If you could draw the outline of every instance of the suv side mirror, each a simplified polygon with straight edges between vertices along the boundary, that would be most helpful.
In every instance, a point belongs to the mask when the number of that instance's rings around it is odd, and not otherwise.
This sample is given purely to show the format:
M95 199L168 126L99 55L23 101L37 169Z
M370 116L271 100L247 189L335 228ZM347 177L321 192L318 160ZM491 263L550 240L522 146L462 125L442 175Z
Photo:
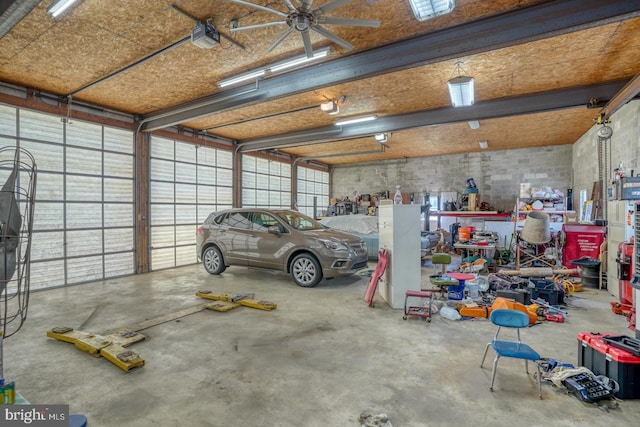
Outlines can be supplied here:
M273 234L277 236L281 236L281 233L279 227L276 225L272 226L269 226L267 229L268 233Z

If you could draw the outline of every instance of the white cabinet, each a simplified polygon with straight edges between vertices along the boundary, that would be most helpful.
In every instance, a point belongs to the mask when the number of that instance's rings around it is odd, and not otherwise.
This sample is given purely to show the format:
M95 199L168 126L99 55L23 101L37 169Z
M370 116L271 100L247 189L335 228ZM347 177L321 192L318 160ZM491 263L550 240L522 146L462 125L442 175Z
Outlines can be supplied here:
M381 205L378 210L379 232L379 249L386 248L389 253L389 261L384 277L380 282L378 287L379 295L394 309L403 308L405 295L407 290L421 290L421 284L420 205Z

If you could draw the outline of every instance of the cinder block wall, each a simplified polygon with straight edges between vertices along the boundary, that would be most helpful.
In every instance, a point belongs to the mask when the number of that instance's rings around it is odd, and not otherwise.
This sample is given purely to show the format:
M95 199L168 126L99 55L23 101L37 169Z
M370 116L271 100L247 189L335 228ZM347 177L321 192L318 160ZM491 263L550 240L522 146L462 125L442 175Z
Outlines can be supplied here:
M480 200L489 202L496 210L512 211L521 183L530 183L537 186L549 186L564 191L571 187L573 150L571 144L547 147L481 152L383 162L373 164L347 165L333 168L331 179L331 197L343 198L348 195L351 199L356 194L377 194L389 190L393 195L396 185L402 185L402 192L414 192L419 197L415 202L420 202L425 191L435 196L441 192L462 191L466 186L467 178L473 178L479 189Z
M640 175L640 100L633 100L612 115L610 126L613 130L613 134L609 141L603 142L610 158L608 169L608 180L613 179L613 170L619 166L633 169L635 175ZM587 198L590 197L594 182L599 180L598 161L598 147L599 141L596 133L600 125L595 125L573 145L574 187L574 205L578 211L579 200L579 193L581 189L587 190Z

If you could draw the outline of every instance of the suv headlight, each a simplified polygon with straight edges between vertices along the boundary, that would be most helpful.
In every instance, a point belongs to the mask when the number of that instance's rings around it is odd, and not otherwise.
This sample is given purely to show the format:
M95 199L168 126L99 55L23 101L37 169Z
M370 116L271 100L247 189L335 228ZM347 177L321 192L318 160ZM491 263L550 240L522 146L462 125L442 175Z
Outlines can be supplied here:
M321 240L321 241L328 249L335 250L348 250L348 248L345 244L338 242L337 242L330 240Z

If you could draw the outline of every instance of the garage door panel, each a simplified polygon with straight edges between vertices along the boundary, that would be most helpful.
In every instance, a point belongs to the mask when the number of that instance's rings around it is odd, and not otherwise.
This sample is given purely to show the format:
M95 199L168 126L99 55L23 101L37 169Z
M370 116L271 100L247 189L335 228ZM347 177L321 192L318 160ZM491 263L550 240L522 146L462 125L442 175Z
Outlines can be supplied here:
M66 236L67 256L75 256L101 254L103 253L103 244L102 240L103 234L103 230L99 229L100 230L89 230L67 231Z
M166 268L170 268L175 266L175 247L170 247L171 248L152 249L151 254L151 270L157 270Z
M62 260L55 260L44 262L32 262L30 268L30 281L32 290L42 289L50 287L61 286L65 284L65 260L61 259Z
M175 204L161 204L157 203L151 205L150 210L150 214L151 226L164 225L170 225L174 224L175 220Z
M104 201L129 201L133 200L134 195L133 180L129 180L110 178L104 178Z
M134 247L133 248L134 234L132 228L116 228L114 229L108 229L104 231L105 236L104 249L105 254L128 251L129 252L133 251Z
M208 166L198 165L197 168L197 183L205 185L212 186L216 184L216 169Z
M133 208L133 204L116 204L104 203L104 227L122 227L124 226L133 227L133 221L134 217Z
M152 157L150 165L150 176L152 180L155 180L173 182L175 179L175 163L172 161L153 158Z
M41 230L45 230L60 229L64 228L64 203L60 202L59 203L53 202L36 202L34 206L34 212L33 227L34 231Z
M64 200L64 191L63 186L64 180L64 176L60 174L50 173L38 171L37 176L36 199L37 201L48 200L57 200L61 201Z
M151 234L152 248L155 249L163 248L171 246L175 246L175 226L157 226L151 228Z
M66 184L66 194L67 200L90 201L97 201L102 199L102 178L98 177L67 175L65 180Z
M196 173L197 169L195 164L176 163L176 182L192 183L196 183Z
M174 203L174 188L175 184L172 182L164 182L152 181L150 185L150 194L152 203Z
M104 172L105 176L121 177L130 178L133 176L133 156L130 155L104 152Z
M191 243L195 244L196 239L196 235L197 225L193 224L185 225L176 226L176 241L182 244Z
M184 162L194 164L196 161L196 153L197 149L195 145L187 143L176 142L175 147L175 160L179 162Z
M196 222L197 218L196 219L197 206L195 203L190 205L176 205L176 211L175 224L193 224Z
M105 126L103 129L104 138L103 143L103 147L105 151L110 151L120 153L133 154L134 140L133 132L127 130Z
M64 168L64 151L62 146L49 143L24 140L20 140L20 146L30 152L34 158L38 168L38 173L49 171L54 172L63 172Z
M197 262L196 252L196 248L195 243L194 245L184 246L180 246L176 248L176 266L188 265L193 264Z
M31 260L34 261L49 259L62 258L64 257L64 232L60 231L50 232L39 232L35 231L32 233L31 256Z
M28 110L20 110L19 114L20 130L20 138L24 138L63 143L63 123L58 116L51 115Z
M185 184L178 183L176 186L176 203L195 203L197 199L196 196L196 185L189 184Z
M103 278L103 259L102 254L98 256L94 256L69 259L67 263L67 283L78 283L98 280Z
M102 215L102 203L67 203L67 228L100 228L103 226Z
M17 122L17 108L0 104L0 135L16 136Z
M104 261L105 277L114 277L126 275L130 274L130 272L134 270L134 254L130 252L128 253L108 254L104 256Z
M98 150L102 150L102 126L82 121L78 121L74 120L72 125L66 127L66 140L68 145L81 147L92 148Z

